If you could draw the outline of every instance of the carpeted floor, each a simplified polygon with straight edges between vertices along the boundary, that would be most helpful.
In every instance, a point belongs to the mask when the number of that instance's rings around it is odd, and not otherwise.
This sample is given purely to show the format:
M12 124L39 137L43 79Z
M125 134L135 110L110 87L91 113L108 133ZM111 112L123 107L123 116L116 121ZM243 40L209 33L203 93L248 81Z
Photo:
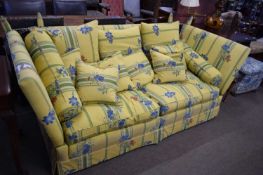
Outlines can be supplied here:
M211 121L172 136L157 145L141 148L83 171L75 174L78 175L167 175L259 175L263 174L263 86L259 91L245 94L236 97L228 96L227 101L223 103L219 117ZM22 146L21 150L24 167L28 170L31 175L45 175L50 174L50 167L42 139L36 122L31 112L24 112L19 117L19 124L22 129ZM0 121L0 135L1 139L0 150L0 174L7 175L15 173L8 144L6 144L7 136L4 123Z

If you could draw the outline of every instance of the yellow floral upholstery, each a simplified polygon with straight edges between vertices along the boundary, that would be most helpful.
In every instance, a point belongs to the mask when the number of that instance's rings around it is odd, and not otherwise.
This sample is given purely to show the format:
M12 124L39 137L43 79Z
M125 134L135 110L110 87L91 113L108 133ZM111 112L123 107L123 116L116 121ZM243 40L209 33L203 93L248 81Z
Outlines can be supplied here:
M131 80L130 76L126 67L122 59L122 55L120 52L114 56L99 62L98 61L98 66L101 68L106 68L112 66L119 66L119 76L118 87L118 91L129 90L131 90L135 88L135 87L132 81Z
M122 51L120 52L124 55L128 55L133 53L139 50L141 50L141 40L140 31L138 26L121 30L99 30L99 51L101 59L103 59L111 56L117 52Z
M98 22L97 20L78 26L51 27L47 28L48 33L52 39L56 46L60 55L63 55L68 52L74 49L79 48L80 48L80 52L81 54L82 60L89 63L99 61L98 42Z
M50 37L45 32L36 30L31 32L26 36L25 40L26 46L29 52L36 67L37 71L41 78L46 88L53 105L58 116L60 121L64 121L69 119L75 116L80 113L82 104L79 98L75 88L65 67L62 60L57 51Z
M61 40L56 38L60 43L56 46L68 48L60 53L63 58L55 53L56 48L49 39L48 49L44 47L38 50L28 49L32 55L31 59L21 36L15 31L7 32L7 38L19 85L27 98L44 128L55 149L53 157L59 175L70 174L147 145L156 144L171 135L209 120L218 115L222 96L226 91L231 83L234 75L249 52L249 48L191 26L184 25L181 35L183 42L179 41L176 35L171 36L165 41L160 39L148 44L150 48L175 59L181 56L183 52L190 53L191 48L198 54L219 70L222 75L222 82L219 88L206 83L194 74L198 75L193 68L194 64L186 57L188 65L194 73L186 72L187 81L181 82L175 82L163 84L152 84L154 73L148 60L142 51L137 52L127 56L121 57L121 61L112 59L106 60L101 67L119 63L120 70L125 69L120 65L124 64L133 82L140 90L132 90L124 84L123 90L115 95L118 99L118 103L112 104L102 104L88 103L78 108L80 113L73 118L66 118L56 116L56 104L52 104L45 86L47 80L41 80L42 76L40 69L49 68L46 63L40 63L40 60L44 60L40 53L43 51L49 66L53 68L59 65L68 71L62 72L70 74L70 65L75 63L75 57L79 57L79 53L87 62L91 62L98 67L99 55L93 57L92 49L96 50L96 42L92 41L95 45L79 43L79 37L84 33L83 42L94 38L89 35L98 32L95 22L91 22L94 28L90 28L85 25L73 27L51 27L34 30L26 39L28 45L42 41L41 37L31 40L32 35L43 35L47 36L43 31L47 30L52 37L63 36ZM99 28L106 31L119 29L124 31L138 25L117 25L99 26ZM153 36L159 34L161 27L156 28L150 23L148 29ZM67 84L74 88L69 75L66 76ZM70 43L65 44L71 36L74 36ZM78 53L78 43L81 47ZM66 40L63 39L66 33ZM100 76L97 80L102 80ZM93 99L97 99L94 95Z
M158 143L158 129L160 122L158 118L152 120L148 122L138 124L125 128L101 134L83 141L69 146L69 156L73 161L75 157L79 158L81 156L87 156L83 157L83 161L79 161L78 163L74 161L70 162L69 160L64 162L65 167L64 171L71 169L79 169L76 167L88 167L92 165L96 164L104 160L112 158L130 151L140 147Z
M139 52L123 57L123 62L124 62L133 83L139 88L144 85L152 81L154 77L154 73L150 64L150 63L145 55L142 51L139 51Z
M119 75L119 70L118 66L110 67L105 69L101 69L87 64L81 61L80 61L78 62L77 63L77 77L76 88L82 102L85 103L93 102L94 103L98 102L99 103L115 103L118 101L116 92L117 92L118 87Z
M210 64L202 57L197 53L191 49L188 49L183 52L183 54L185 59L188 67L190 70L202 80L205 82L214 86L219 86L222 81L222 76L220 72L214 67Z
M131 118L131 114L123 104L121 101L118 105L93 104L84 105L80 114L74 118L63 123L62 125L67 143L70 144L76 143L84 140L88 138L99 134L108 131L125 127L125 126L130 125L134 123L133 119Z
M30 56L26 48L23 40L19 34L15 31L9 31L6 35L14 66L19 85L29 102L35 112L38 119L43 126L53 145L56 147L64 144L64 140L62 128L59 121L44 85L43 84L39 76Z
M142 41L144 49L147 50L151 49L153 46L158 45L165 45L172 44L176 43L177 40L179 40L179 22L177 21L178 22L168 23L161 23L151 24L141 23L141 29Z
M214 99L216 99L219 95L219 89L213 86L211 86L201 81L191 73L187 71L187 77L188 81L180 82L180 83L158 84L148 84L144 87L143 91L148 95L157 101L160 106L160 111L161 115L162 115L184 108L188 108L196 104L208 101Z
M220 71L222 75L222 82L219 87L220 87L220 93L223 94L225 93L231 84L234 79L235 75L243 64L245 60L250 52L250 48L247 47L224 38L189 25L184 25L181 32L181 37L182 41L189 45L189 46L206 60L212 65Z
M88 138L99 134L105 132L131 125L135 123L141 122L152 119L156 118L159 114L159 107L157 103L153 101L148 97L141 92L137 91L125 91L119 93L119 97L120 101L117 105L93 104L84 105L82 112L76 117L62 124L67 143L70 144L79 142L84 140Z
M185 62L184 58L182 56L175 58L173 58L167 55L165 55L156 51L152 50L150 50L150 54L152 59L153 71L154 69L155 74L153 82L156 83L176 82L177 81L185 81L186 79L186 67L184 62Z
M139 91L126 91L118 93L120 99L123 104L123 106L125 106L131 115L131 116L135 121L136 122L141 122L149 120L155 118L159 116L159 106L156 102L152 100L141 92Z
M98 28L100 30L119 30L126 29L134 27L139 27L139 29L141 25L139 24L120 24L118 25L99 25Z
M67 53L62 56L62 60L71 78L73 84L75 87L76 79L76 62L81 60L80 50L79 49L75 49Z

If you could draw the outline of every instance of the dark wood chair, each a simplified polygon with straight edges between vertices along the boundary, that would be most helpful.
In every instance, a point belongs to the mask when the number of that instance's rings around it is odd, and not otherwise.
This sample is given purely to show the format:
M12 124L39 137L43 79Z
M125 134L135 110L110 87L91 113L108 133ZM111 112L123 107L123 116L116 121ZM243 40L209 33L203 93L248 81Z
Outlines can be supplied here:
M10 16L27 15L36 15L38 11L39 12L43 15L47 14L46 13L46 7L45 0L4 0L3 3L4 14Z
M100 1L94 0L86 1L88 0L53 0L53 11L54 15L76 15L95 16L105 16L105 14L102 13L103 10L103 8L106 13L109 11L109 5L108 5L104 3L100 3Z

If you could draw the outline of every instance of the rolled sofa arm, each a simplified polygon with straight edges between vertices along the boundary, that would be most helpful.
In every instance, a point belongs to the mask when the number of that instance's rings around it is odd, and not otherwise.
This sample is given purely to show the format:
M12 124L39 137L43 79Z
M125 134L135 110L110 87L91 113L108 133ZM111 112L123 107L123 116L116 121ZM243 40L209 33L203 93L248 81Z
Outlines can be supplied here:
M219 36L203 30L189 25L183 25L180 35L182 41L189 45L192 49L200 55L218 70L219 70L222 75L222 81L219 86L221 95L225 94L228 89L232 83L234 79L236 74L248 56L250 52L250 48L242 45L235 42Z
M46 90L37 72L29 54L26 48L25 49L25 44L23 40L17 31L13 30L5 34L6 36L12 59L18 82L19 85L27 99L31 105L40 123L44 126L45 130L51 141L55 147L60 146L64 144L64 140L63 131L60 123L55 112Z

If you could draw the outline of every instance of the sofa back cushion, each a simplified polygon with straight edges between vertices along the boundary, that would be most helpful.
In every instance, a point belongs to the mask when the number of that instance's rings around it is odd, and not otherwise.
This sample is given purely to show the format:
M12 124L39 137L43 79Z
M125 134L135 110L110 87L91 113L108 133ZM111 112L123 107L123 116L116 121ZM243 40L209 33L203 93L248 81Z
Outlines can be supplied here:
M154 74L151 65L149 61L142 50L138 52L127 56L122 57L124 58L122 59L130 75L132 81L137 88L139 88L144 85L152 81L154 76Z
M102 69L98 68L85 63L83 61L79 61L78 63L77 61L77 78L76 87L81 100L84 104L89 103L116 103L118 99L117 98L117 94L116 94L118 87L119 74L119 70L118 66L108 67L110 68Z
M55 147L59 146L64 144L64 140L63 133L60 123L54 109L44 85L39 76L30 56L26 48L23 40L17 31L11 31L6 34L6 36L11 54L12 60L15 70L18 82L21 89L35 112L38 119L45 129L51 141Z
M220 71L222 75L222 82L219 87L221 94L224 94L230 86L234 79L236 74L240 68L243 64L250 52L250 48L247 47L230 40L194 27L188 25L184 25L180 33L182 41L189 45L189 46L206 60L212 65Z
M58 53L56 48L51 39L46 32L34 30L27 35L25 39L26 46L31 56L38 73L47 90L47 91L52 102L56 112L61 122L70 119L78 114L81 110L82 105L74 86L61 58Z
M76 62L81 60L80 50L79 49L75 49L67 53L62 56L62 60L69 74L73 84L75 87L76 77Z
M153 82L156 83L165 83L170 82L185 81L186 79L186 67L184 62L185 62L184 58L181 55L176 58L173 58L167 55L165 55L156 51L152 50L150 50L150 52L152 60L153 69L155 73L154 80Z
M176 43L177 40L179 40L179 22L177 21L178 22L168 23L155 23L151 24L141 23L141 32L143 47L146 50L148 50L152 48L153 46L158 45L163 45L172 44Z
M140 31L138 26L121 30L99 30L99 50L101 59L103 59L111 56L117 52L122 51L120 52L124 55L128 55L133 53L139 50L141 50L141 40Z
M89 63L98 61L99 59L98 46L98 21L94 21L78 26L71 26L55 27L51 27L47 29L49 34L56 46L60 55L63 55L68 52L74 49L79 48L80 48L80 52L81 54L82 60Z
M131 90L135 88L135 87L132 81L131 80L130 76L126 67L122 59L122 57L123 57L121 53L118 53L114 56L109 58L102 61L98 62L98 67L106 69L104 68L115 66L119 66L119 75L118 88L118 92L126 90Z

